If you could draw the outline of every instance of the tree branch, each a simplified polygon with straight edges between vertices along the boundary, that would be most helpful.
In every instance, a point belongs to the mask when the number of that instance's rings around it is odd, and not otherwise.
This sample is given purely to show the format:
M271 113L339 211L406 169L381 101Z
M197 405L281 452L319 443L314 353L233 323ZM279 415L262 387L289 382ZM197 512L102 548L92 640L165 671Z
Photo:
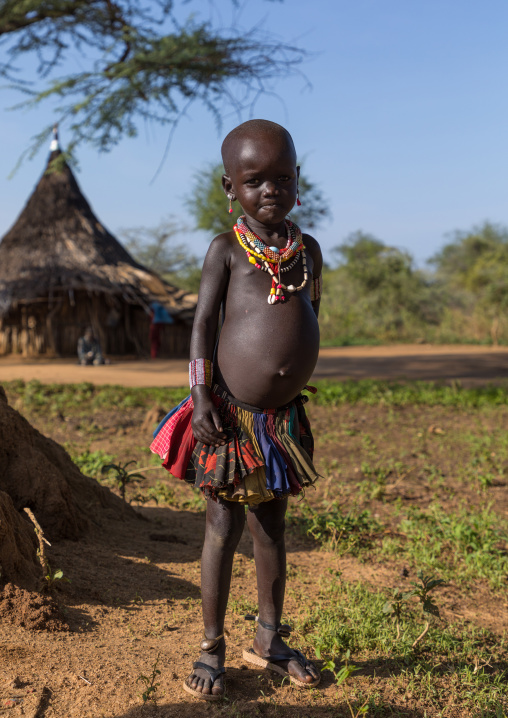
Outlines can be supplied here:
M264 92L268 83L275 78L293 73L305 56L305 52L257 29L246 32L236 27L229 31L214 28L207 22L199 23L191 16L181 25L173 19L171 0L157 0L160 18L133 0L23 0L0 0L0 44L8 60L0 63L0 74L10 78L15 88L29 95L29 99L16 107L34 106L48 99L59 98L63 104L56 110L58 122L71 118L69 150L81 142L87 142L107 151L125 136L136 136L139 119L176 126L181 115L181 107L200 100L220 123L224 99L241 111L248 98ZM15 74L14 62L34 53L38 56L37 78L47 83L39 88ZM84 70L71 75L55 76L57 67L65 63L76 48L82 51ZM166 33L162 20L173 20L174 33ZM237 83L243 85L244 97L238 97ZM31 152L46 129L31 147ZM235 93L229 88L235 82Z

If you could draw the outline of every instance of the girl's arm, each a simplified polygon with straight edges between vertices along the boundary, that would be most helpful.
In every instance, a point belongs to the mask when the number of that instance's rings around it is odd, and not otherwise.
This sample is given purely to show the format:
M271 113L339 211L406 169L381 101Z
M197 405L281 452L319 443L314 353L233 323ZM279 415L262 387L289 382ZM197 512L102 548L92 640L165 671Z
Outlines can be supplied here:
M198 300L191 338L190 359L207 359L212 360L216 338L220 307L226 291L229 275L230 242L224 233L213 240L208 251L204 262ZM224 444L225 435L222 431L221 420L211 399L211 389L203 384L199 384L190 389L194 405L192 421L192 428L195 438L205 444L218 446Z
M304 244L313 261L313 267L312 271L313 277L312 281L320 280L318 284L314 284L314 291L311 289L312 306L317 317L319 314L320 298L320 294L315 291L318 286L321 287L322 282L321 278L323 266L323 262L321 250L318 242L311 235L304 235ZM312 297L318 294L314 299Z

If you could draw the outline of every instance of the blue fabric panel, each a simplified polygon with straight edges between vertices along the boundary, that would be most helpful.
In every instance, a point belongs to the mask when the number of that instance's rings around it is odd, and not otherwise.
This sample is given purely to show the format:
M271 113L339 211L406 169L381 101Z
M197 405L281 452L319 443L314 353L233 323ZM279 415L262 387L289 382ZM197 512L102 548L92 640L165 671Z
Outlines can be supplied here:
M266 428L267 414L254 414L254 432L262 453L266 469L266 488L273 491L277 496L281 493L286 494L290 492L290 486L287 477L285 462L275 445L272 439L267 433Z

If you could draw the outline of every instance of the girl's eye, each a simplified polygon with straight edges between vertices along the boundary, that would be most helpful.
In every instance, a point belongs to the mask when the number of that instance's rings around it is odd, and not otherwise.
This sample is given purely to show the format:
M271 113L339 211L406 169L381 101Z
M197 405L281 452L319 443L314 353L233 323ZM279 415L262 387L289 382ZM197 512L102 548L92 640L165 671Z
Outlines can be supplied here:
M259 184L259 180L255 178L251 178L246 181L246 184L252 185L256 185Z
M279 176L279 181L287 182L288 181L291 179L289 176L281 176L280 178Z

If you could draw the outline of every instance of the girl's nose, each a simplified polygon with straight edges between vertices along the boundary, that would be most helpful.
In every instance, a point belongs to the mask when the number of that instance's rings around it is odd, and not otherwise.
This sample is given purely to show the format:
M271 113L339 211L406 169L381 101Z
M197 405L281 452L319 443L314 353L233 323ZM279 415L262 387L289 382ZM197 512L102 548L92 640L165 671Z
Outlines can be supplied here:
M269 195L277 194L278 192L278 188L276 184L272 182L266 182L264 188L264 194Z

